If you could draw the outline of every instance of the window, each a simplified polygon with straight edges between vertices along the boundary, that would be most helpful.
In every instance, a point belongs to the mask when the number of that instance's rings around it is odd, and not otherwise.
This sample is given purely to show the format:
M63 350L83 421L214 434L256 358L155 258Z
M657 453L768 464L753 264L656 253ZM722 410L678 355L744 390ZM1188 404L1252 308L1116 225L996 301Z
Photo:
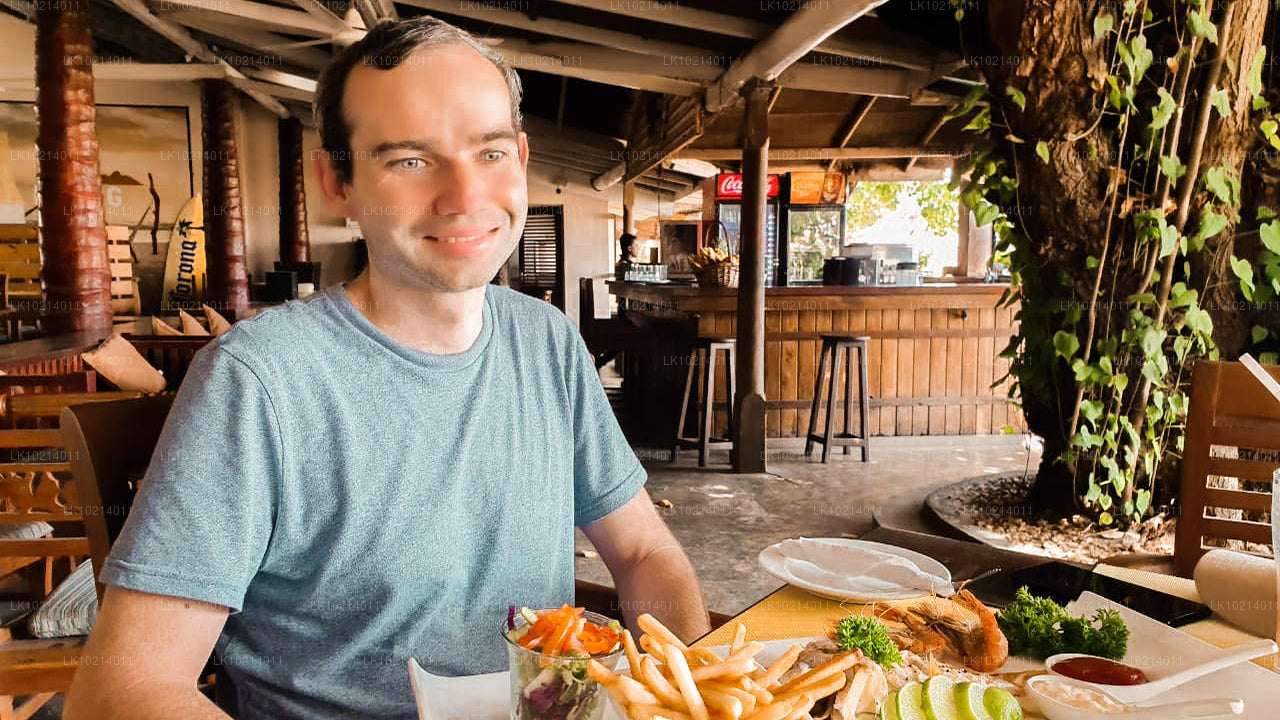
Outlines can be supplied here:
M550 302L563 311L565 307L564 272L564 239L563 206L533 206L529 209L523 234L519 244L521 292Z

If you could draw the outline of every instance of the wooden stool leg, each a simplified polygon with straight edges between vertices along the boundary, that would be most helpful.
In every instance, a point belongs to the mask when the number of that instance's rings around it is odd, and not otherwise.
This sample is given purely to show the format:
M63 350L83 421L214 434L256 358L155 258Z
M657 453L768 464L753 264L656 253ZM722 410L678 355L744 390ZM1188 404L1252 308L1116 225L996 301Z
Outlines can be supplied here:
M870 437L869 418L869 394L867 362L868 346L864 343L859 345L859 368L860 380L859 397L861 433L862 439L862 462L869 462L869 441Z
M825 434L821 462L827 464L829 456L834 425L836 390L840 364L839 359L840 345L833 345L829 386L826 409L826 417Z
M684 436L690 399L690 394L693 384L697 351L695 350L690 354L680 412L671 454L671 462L676 462L681 445L681 440Z
M816 374L811 404L811 410L806 438L804 456L807 458L812 454L813 436L817 428L818 409L820 408L822 382L827 362L828 344L824 342L820 352L820 358L819 367Z
M707 467L708 444L711 437L715 389L714 378L714 364L715 354L713 349L708 348L706 352L704 372L704 404L702 410L702 431L699 440L699 467Z
M845 347L845 363L843 423L843 434L852 435L852 404L853 394L854 358L853 347ZM848 444L844 444L843 449L844 456L850 454L852 447Z

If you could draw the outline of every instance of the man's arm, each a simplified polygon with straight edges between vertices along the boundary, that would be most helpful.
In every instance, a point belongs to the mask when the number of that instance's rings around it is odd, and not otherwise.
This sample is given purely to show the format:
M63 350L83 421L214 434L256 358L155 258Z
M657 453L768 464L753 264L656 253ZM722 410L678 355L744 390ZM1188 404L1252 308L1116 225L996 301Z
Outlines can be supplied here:
M612 575L621 600L621 609L627 626L634 628L637 615L649 613L673 631L682 641L690 642L710 631L707 613L694 570L683 549L654 508L647 491L641 489L629 502L608 515L582 528L599 553Z
M66 699L63 720L106 720L146 718L153 720L231 720L197 690L197 680L221 632L230 610L223 606L108 586L95 626L86 645Z

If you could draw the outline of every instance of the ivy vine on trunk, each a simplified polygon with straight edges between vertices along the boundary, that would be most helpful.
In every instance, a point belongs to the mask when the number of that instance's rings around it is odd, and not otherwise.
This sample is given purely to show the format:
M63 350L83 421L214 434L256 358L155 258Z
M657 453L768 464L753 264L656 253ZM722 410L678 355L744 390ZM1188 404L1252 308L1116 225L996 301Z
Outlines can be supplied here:
M1071 0L990 0L979 4L954 1L964 48L987 82L954 112L985 140L973 157L963 197L982 222L991 221L997 237L996 261L1008 265L1013 283L1004 301L1019 303L1018 332L1005 351L1029 429L1046 443L1032 498L1039 507L1065 514L1085 509L1103 524L1139 519L1171 500L1182 443L1191 366L1197 359L1216 358L1215 319L1231 325L1245 267L1259 264L1259 277L1273 271L1280 292L1280 224L1276 224L1274 255L1237 257L1234 241L1242 205L1242 175L1251 149L1276 129L1263 85L1264 29L1270 24L1271 0Z

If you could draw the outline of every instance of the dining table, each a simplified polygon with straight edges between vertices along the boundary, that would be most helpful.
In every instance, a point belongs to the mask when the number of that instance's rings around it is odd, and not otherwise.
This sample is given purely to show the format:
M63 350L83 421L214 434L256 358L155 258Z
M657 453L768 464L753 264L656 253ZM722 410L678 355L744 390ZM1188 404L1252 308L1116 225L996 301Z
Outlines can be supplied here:
M859 612L863 608L856 604L823 598L791 585L783 585L695 642L695 646L712 647L730 645L739 623L747 627L747 640L761 642L824 635L840 619ZM998 548L978 543L881 526L861 535L858 539L886 544L920 552L941 562L958 581L974 577L994 568L1013 571L1049 562L1051 558ZM1200 598L1191 579L1099 563L1091 567L1094 572L1196 602ZM1181 626L1179 630L1219 648L1231 648L1260 638L1213 616ZM1280 653L1254 659L1254 663L1280 675L1280 657Z

